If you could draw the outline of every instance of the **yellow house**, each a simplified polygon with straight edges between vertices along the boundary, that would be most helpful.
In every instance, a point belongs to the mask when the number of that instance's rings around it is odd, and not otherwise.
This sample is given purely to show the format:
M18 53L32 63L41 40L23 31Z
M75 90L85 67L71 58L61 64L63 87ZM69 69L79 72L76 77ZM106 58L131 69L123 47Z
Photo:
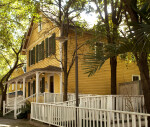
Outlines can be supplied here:
M36 99L38 102L38 94L44 92L59 93L63 93L63 74L61 62L59 62L63 60L63 45L61 41L56 39L60 34L60 29L48 18L46 14L40 12L41 18L41 22L37 23L31 22L30 27L26 35L22 52L27 58L27 72L19 76L12 79L7 82L8 84L17 83L17 84L22 83L23 85L23 97L27 97L32 95L36 93ZM84 46L78 50L79 58L79 93L88 94L99 94L103 95L111 93L111 89L110 80L111 80L110 73L110 64L109 60L105 62L100 71L96 72L94 76L88 77L88 76L83 69L83 54L87 52L90 49L86 46ZM139 76L139 71L136 63L131 63L126 65L125 61L118 59L117 68L117 84L124 82L128 82L140 77ZM75 49L75 35L73 31L70 31L68 39L68 68L72 60L72 56ZM75 93L75 67L74 64L69 74L68 85L68 93ZM78 46L91 38L91 34L87 33L78 35Z

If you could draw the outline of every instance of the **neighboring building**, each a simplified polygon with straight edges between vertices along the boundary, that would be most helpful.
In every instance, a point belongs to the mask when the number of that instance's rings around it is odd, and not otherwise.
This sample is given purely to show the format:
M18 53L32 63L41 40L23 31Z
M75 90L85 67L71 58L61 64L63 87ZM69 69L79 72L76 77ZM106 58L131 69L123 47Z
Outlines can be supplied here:
M19 69L15 69L10 78L12 79L21 75L24 74L24 70L21 68L17 68ZM9 92L9 97L14 97L15 93L16 84L14 83L15 84L10 84L9 87L9 91L8 94ZM23 87L22 83L20 84L18 84L17 87L18 95L22 95L23 94L22 90L23 92Z
M55 24L47 18L45 14L40 13L42 20L38 23L31 23L30 27L27 34L22 51L23 54L27 56L27 72L7 82L8 83L16 83L18 80L18 84L23 83L23 91L26 92L26 96L29 96L35 93L43 92L62 93L63 91L63 74L61 68L61 64L59 60L63 59L62 43L55 38L59 37L60 32L59 28L55 26ZM86 74L84 69L83 71L83 66L82 54L83 54L89 51L89 47L85 46L78 50L79 58L79 92L87 94L111 94L111 86L110 82L111 78L110 73L110 63L108 59L100 70L101 71L96 72L94 76L90 77ZM126 65L125 61L118 59L117 68L117 88L119 83L129 82L135 79L134 75L137 76L139 75L139 71L136 63L131 63ZM70 31L68 39L68 65L71 63L72 57L75 47L74 32ZM74 64L69 74L68 85L68 92L73 93L75 92L75 67ZM82 34L78 35L78 45L83 43L91 38L91 34L87 33ZM18 85L18 90L20 87ZM12 89L12 86L9 87ZM25 93L22 94L25 96Z

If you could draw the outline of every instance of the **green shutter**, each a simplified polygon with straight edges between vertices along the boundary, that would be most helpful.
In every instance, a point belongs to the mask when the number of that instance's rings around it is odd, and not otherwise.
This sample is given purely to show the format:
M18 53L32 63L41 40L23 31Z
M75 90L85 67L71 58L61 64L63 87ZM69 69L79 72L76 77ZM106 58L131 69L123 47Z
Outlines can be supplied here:
M45 43L46 55L46 59L48 56L48 38L46 38Z
M31 54L29 49L29 56L28 59L29 57L28 63L30 67L30 54Z
M36 45L36 63L38 63L38 45Z
M56 50L56 45L55 36L55 32L52 36L52 54L55 54Z
M48 44L49 42L49 48L48 46L49 49L48 54L50 57L51 53L51 49L52 45L51 47L52 37L51 38L50 36L49 40Z
M41 45L42 44L38 45L38 61L42 60L41 59Z
M33 61L33 64L35 64L35 46L33 49L33 59L32 57Z
M44 58L44 53L45 55L44 50L44 42L43 40L41 44L42 50L42 61Z

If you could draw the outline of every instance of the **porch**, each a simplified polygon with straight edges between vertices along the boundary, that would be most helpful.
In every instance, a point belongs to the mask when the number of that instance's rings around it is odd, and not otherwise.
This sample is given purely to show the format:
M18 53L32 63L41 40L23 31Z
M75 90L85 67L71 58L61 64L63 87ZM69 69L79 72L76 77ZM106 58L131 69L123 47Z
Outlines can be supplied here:
M62 75L61 68L53 66L47 66L49 67L35 69L31 71L25 73L6 82L8 89L11 83L15 85L15 96L13 97L9 95L9 88L7 92L7 97L6 101L3 106L5 110L4 112L3 110L3 114L6 114L14 110L14 116L16 119L16 116L18 108L24 105L25 101L29 100L29 101L33 102L37 102L42 103L45 101L44 98L44 92L50 92L54 93L55 92L62 93ZM23 95L21 96L19 95L18 97L18 89L17 89L20 84L24 85L23 86ZM57 91L55 88L57 85Z

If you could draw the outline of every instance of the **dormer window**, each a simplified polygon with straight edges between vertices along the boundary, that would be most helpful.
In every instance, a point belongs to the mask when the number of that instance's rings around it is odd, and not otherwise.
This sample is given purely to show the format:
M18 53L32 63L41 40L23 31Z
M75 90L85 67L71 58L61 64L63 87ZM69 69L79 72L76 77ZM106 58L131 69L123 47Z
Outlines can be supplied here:
M40 16L40 19L38 23L38 31L39 33L42 29L42 16Z

